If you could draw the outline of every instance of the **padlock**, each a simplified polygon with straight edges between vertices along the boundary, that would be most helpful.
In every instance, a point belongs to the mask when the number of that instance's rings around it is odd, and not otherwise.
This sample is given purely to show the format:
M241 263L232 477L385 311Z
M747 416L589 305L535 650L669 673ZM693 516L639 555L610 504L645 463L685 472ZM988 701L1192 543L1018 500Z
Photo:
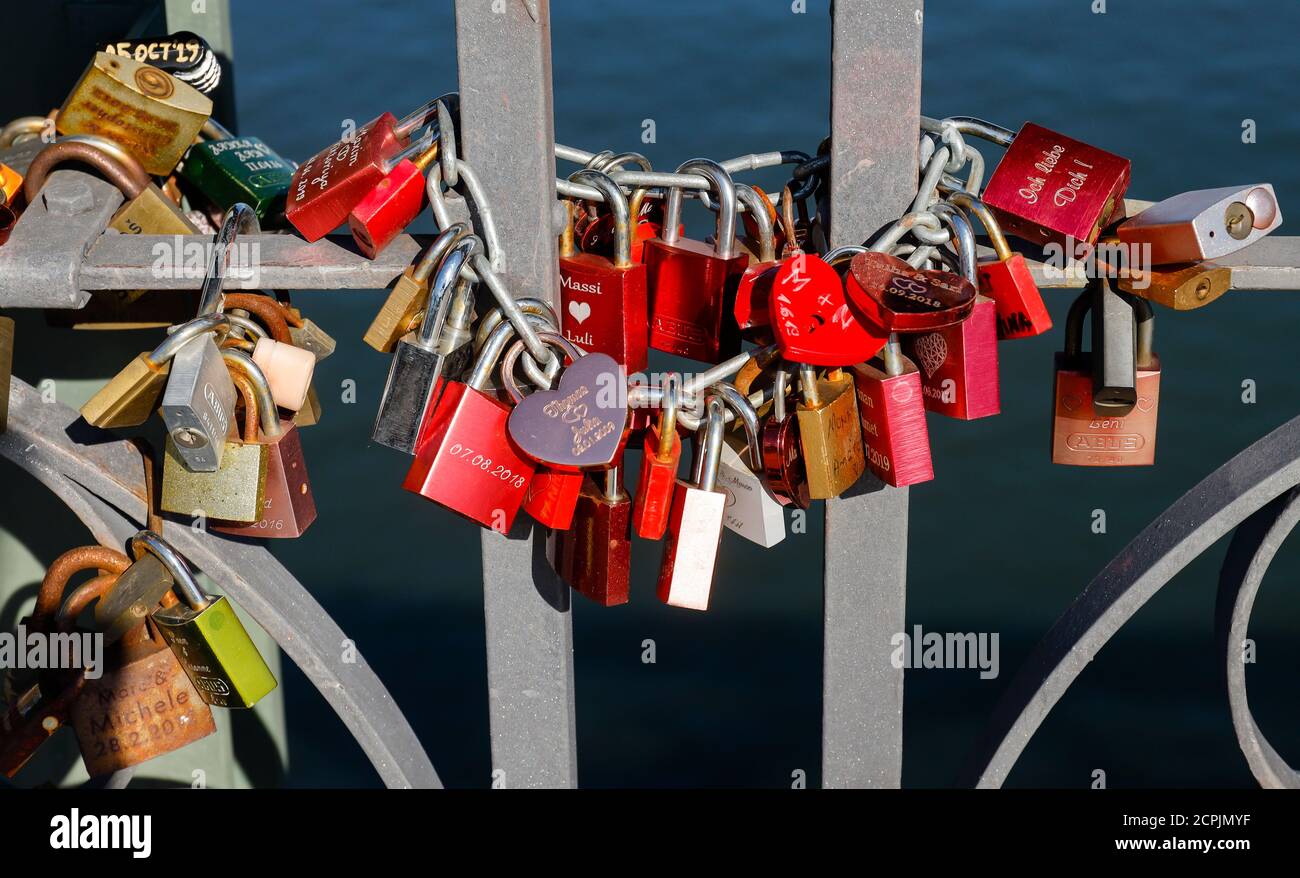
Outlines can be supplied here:
M770 343L772 339L769 298L778 267L775 246L775 238L770 204L757 188L736 184L737 199L748 208L743 218L752 238L751 258L739 283L733 306L733 315L743 338L762 344Z
M717 198L718 212L714 246L679 237L683 191L671 188L667 199L662 237L646 242L644 252L650 303L650 347L696 360L717 363L739 353L741 337L733 318L735 293L749 260L747 255L735 251L736 196L734 182L722 166L708 159L694 159L681 165L676 173L697 173L709 180Z
M903 355L897 340L891 339L878 359L853 366L862 440L865 447L867 468L878 480L895 487L904 487L933 479L933 469L920 375L915 365Z
M763 476L764 468L758 415L749 399L733 386L720 383L712 386L709 392L718 394L732 411L744 429L724 435L715 485L727 495L724 516L724 526L748 540L768 549L784 540L786 533L783 505L766 484Z
M437 268L424 317L418 333L407 333L397 342L372 433L372 441L409 454L415 454L422 426L434 409L446 381L442 374L445 358L437 349L448 311L454 297L469 289L469 282L461 277L461 270L481 247L478 237L470 236L459 240L448 249Z
M53 734L70 722L71 709L86 681L84 673L67 670L38 670L9 667L3 672L3 711L0 715L0 772L11 779ZM54 635L67 584L73 575L84 570L97 570L103 572L82 589L107 587L115 576L127 569L131 562L123 553L103 546L87 546L69 550L54 560L47 570L38 590L34 609L25 622L26 630Z
M985 124L988 131L996 131L995 141L1008 148L987 183L981 198L996 214L1004 232L1039 245L1053 243L1064 245L1070 240L1084 244L1094 244L1102 229L1124 214L1123 198L1130 181L1130 161L1118 156L1028 122L1012 137L1009 131Z
M1090 357L1093 373L1093 403L1096 408L1123 415L1136 404L1136 314L1128 298L1118 293L1111 287L1108 279L1103 276L1092 279L1087 289L1093 297L1092 313L1092 350Z
M317 425L322 415L322 409L319 397L313 384L308 390L307 398L302 408L295 412L292 420L294 424L301 428Z
M623 489L620 465L584 476L571 528L554 533L553 565L560 578L585 597L603 606L613 606L627 603L629 599L631 552L631 499Z
M109 227L125 234L192 235L198 231L175 204L150 179L142 166L128 154L120 156L129 161L123 162L95 142L98 138L73 137L48 145L33 159L24 179L24 194L29 204L34 202L52 169L65 162L79 162L94 168L122 192L126 203L112 217Z
M1115 286L1119 291L1137 296L1175 310L1189 310L1206 306L1231 289L1232 279L1231 268L1207 262L1182 266L1176 265L1145 269L1130 267L1112 268Z
M175 514L249 525L259 522L266 507L268 476L272 447L283 432L265 377L248 355L239 350L227 349L222 351L223 363L229 364L245 402L242 441L227 440L219 469L211 472L191 471L186 468L173 439L169 436L165 450L161 508ZM259 428L268 441L258 442Z
M82 416L88 423L101 428L117 428L137 426L145 422L157 406L168 379L172 359L177 351L199 336L228 330L230 319L225 314L217 313L194 319L174 329L168 337L151 352L143 352L91 397L80 409Z
M891 332L915 332L930 331L959 323L971 314L978 294L976 286L966 278L946 271L917 269L899 258L874 248L888 246L900 227L898 223L868 250L852 256L849 270L844 279L847 299L857 317L885 335Z
M1082 351L1083 321L1088 312L1095 309L1096 297L1092 289L1086 289L1074 302L1067 317L1064 352L1056 354L1051 452L1053 464L1106 467L1153 465L1154 459L1159 397L1160 363L1152 348L1153 322L1150 305L1141 299L1130 299L1136 313L1135 392L1133 404L1126 409L1122 406L1098 407L1094 401L1092 354Z
M633 262L639 264L644 263L644 246L646 242L661 237L664 211L662 202L647 199L648 190L642 186L632 191L629 201L629 215L636 219L631 238L630 255ZM578 247L582 252L613 258L615 251L613 223L613 215L604 213L584 223L581 215L575 218L575 235L578 240Z
M237 203L246 203L253 209L263 228L277 228L282 224L286 198L294 166L257 137L234 135L213 119L208 119L201 131L204 139L189 147L179 171L180 177L210 205L222 212Z
M298 538L315 521L317 513L297 424L291 419L281 418L273 400L267 392L269 381L249 367L247 359L227 358L227 363L245 401L246 415L250 405L256 409L255 423L259 425L279 422L279 431L263 431L259 439L252 430L251 441L267 446L266 465L262 506L257 520L246 524L210 522L211 530L241 536L267 538ZM250 433L246 428L244 440L249 441Z
M994 299L977 294L970 316L960 322L927 333L905 336L903 352L921 368L923 397L926 410L967 421L1000 413L1000 381L997 340L998 307ZM951 231L958 247L964 280L973 286L977 285L974 233L964 214L950 204L940 202L931 209Z
M799 419L792 414L787 414L786 405L790 372L783 364L776 372L772 389L773 402L770 416L763 426L760 438L764 475L768 488L782 505L794 504L801 509L809 508L811 501L799 427Z
M778 221L777 210L771 199L763 189L757 186L746 186L737 183L737 197L746 210L739 217L744 233L738 237L738 244L751 258L751 262L759 260L760 252L766 248L763 239L765 235L764 227L774 229ZM772 251L775 255L776 245L774 233Z
M153 610L151 617L203 700L214 707L249 708L278 686L276 680L252 641L230 602L224 595L215 597L204 594L185 559L156 533L144 529L130 539L131 554L138 558L146 552L157 555L171 573L178 603Z
M182 748L217 731L211 710L160 635L149 629L147 622L141 622L104 653L105 669L98 679L87 679L71 709L70 718L88 775L97 778Z
M12 368L14 345L14 330L15 324L12 318L0 315L0 434L4 433L7 428L8 407L12 376Z
M97 135L118 143L135 157L150 175L166 176L174 170L212 112L212 101L191 86L156 68L127 57L98 52L89 65L58 112L56 124L59 133L65 135Z
M677 480L658 578L658 598L669 605L705 611L709 602L724 522L727 496L715 487L725 432L724 403L719 395L706 396L706 418L697 434L692 480Z
M495 365L509 336L502 333L485 346L465 384L449 379L425 418L414 460L402 486L484 526L503 532L509 532L535 470L534 463L515 448L508 436L507 425L510 409L486 390Z
M650 425L645 431L640 475L632 512L632 522L637 535L645 539L656 540L663 536L669 522L681 453L681 442L676 427L680 381L676 376L665 380L657 423Z
M366 344L383 354L392 352L399 339L418 326L417 319L429 297L430 278L451 247L470 234L469 227L463 223L456 223L449 226L429 245L416 263L406 269L396 282L386 301L363 337Z
M825 499L838 496L858 481L866 467L853 378L838 368L829 370L825 377L820 380L811 366L800 365L800 373L802 398L796 409L808 481L809 494L812 499Z
M220 467L233 416L235 390L219 350L210 334L204 333L181 345L172 356L168 375L159 405L161 415L168 431L169 446L175 459L193 473L214 473Z
M373 259L419 215L427 203L425 170L429 164L438 158L439 141L429 142L419 141L380 164L384 175L373 188L361 198L348 214L347 223L358 249L363 255Z
M997 339L1004 340L1035 336L1050 330L1052 326L1050 315L1022 254L1013 253L993 212L979 199L967 192L957 191L948 198L953 204L979 217L996 255L996 260L978 263L977 270L980 293L995 300L997 316Z
M179 31L163 37L152 36L110 42L103 46L103 52L133 59L138 62L149 64L192 86L204 94L211 94L221 82L221 65L215 53L203 38L191 31Z
M565 337L589 352L608 354L632 373L644 370L648 364L648 330L647 267L632 260L630 217L626 197L609 176L596 171L585 170L574 173L570 180L592 186L600 191L613 218L614 254L612 259L589 253L573 253L571 231L566 228L559 260L561 287L561 317Z
M386 162L412 145L412 134L428 124L428 131L414 142L427 147L438 136L437 123L429 124L436 114L436 98L399 120L391 112L387 112L358 129L349 136L315 155L296 169L292 178L285 211L288 220L308 242L316 241L345 222L349 213L384 177Z
M1185 192L1152 205L1119 225L1116 232L1120 240L1136 257L1155 265L1195 262L1218 259L1244 248L1270 233L1282 223L1282 216L1271 184L1264 183L1249 186L1220 188Z

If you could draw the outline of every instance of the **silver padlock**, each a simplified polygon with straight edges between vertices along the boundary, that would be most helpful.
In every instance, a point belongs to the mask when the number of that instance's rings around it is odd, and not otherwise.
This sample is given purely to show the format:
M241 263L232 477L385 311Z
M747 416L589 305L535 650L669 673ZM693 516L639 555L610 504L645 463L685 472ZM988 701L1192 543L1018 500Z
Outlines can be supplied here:
M743 455L732 443L730 435L723 443L716 481L717 488L727 494L723 525L733 532L765 548L770 548L786 538L784 507L767 486L765 479L755 470L763 470L758 416L751 402L736 387L720 382L712 386L709 392L719 394L743 425Z
M395 348L371 438L379 444L413 455L421 423L439 385L446 359L438 349L448 312L454 300L463 297L470 284L460 276L461 269L481 246L478 238L471 236L461 240L447 252L437 270L430 288L428 303L419 331L402 336Z
M1264 183L1242 187L1229 187L1185 192L1154 204L1118 226L1117 233L1123 244L1150 246L1149 254L1130 254L1131 261L1146 258L1155 265L1205 261L1224 257L1251 244L1270 233L1282 223L1282 216L1271 184Z
M161 415L183 465L192 472L214 472L219 468L233 418L236 390L219 349L209 333L185 343L173 357L167 384L160 403ZM222 311L224 284L234 243L239 233L260 231L255 213L246 204L236 204L227 211L217 236L200 295L199 317Z

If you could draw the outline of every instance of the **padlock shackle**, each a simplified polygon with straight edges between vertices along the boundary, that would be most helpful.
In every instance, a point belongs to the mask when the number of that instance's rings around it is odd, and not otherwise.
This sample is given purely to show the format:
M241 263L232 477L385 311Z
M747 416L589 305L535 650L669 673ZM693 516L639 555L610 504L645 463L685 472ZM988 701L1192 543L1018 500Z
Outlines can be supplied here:
M519 357L524 352L525 344L524 339L516 339L510 346L501 359L500 374L501 384L517 405L524 397L514 376L514 369ZM536 334L543 343L561 349L571 362L580 358L585 352L553 328L536 329ZM475 364L476 376L482 362ZM538 318L528 317L529 322L538 322ZM540 389L548 389L551 385L547 384ZM492 339L486 349L491 350ZM490 362L488 362L488 373L490 376ZM502 327L498 327L495 336Z
M676 373L665 373L661 379L659 405L660 412L657 425L658 437L656 452L659 461L667 460L671 455L675 442L677 427L677 416L681 394L681 377Z
M575 256L578 252L575 239L575 205L572 199L562 198L559 203L565 214L565 221L559 236L558 247L558 255L561 259Z
M930 209L950 231L957 248L957 253L964 278L978 289L977 258L977 248L973 228L968 218L960 209L949 203L941 201L933 205Z
M241 202L233 205L226 211L220 228L215 236L212 254L200 292L198 316L202 316L220 311L223 303L223 290L231 253L240 234L261 234L260 223L254 209Z
M1093 307L1093 291L1090 283L1070 306L1065 325L1065 336L1064 359L1073 367L1082 354L1083 320Z
M209 141L218 141L234 139L235 135L227 129L213 117L209 117L202 126L199 133Z
M759 250L756 260L761 263L776 262L773 219L770 212L771 204L752 187L744 184L735 184L737 200L745 206L759 231Z
M679 174L695 172L709 180L717 194L718 204L714 251L719 259L731 259L734 255L737 205L735 185L729 173L718 162L705 158L695 158L681 164L675 171ZM669 244L677 242L684 194L680 187L671 187L666 200L664 226L660 236L662 240Z
M633 266L631 255L631 224L629 204L626 197L616 182L608 175L600 171L588 169L582 169L569 176L572 182L590 185L600 191L613 219L614 245L614 268L627 269Z
M471 233L470 227L466 223L458 222L452 224L442 231L434 241L428 246L415 265L413 272L413 279L422 282L428 280L436 267L440 264L449 249Z
M817 409L821 407L822 403L817 385L817 378L815 369L809 364L799 364L798 369L804 406L809 409Z
M1154 311L1150 303L1145 299L1135 295L1120 292L1119 294L1133 309L1135 313L1136 329L1136 344L1135 363L1138 368L1149 368L1153 365L1154 317Z
M159 559L173 579L173 589L179 598L193 610L201 611L211 604L211 598L204 594L185 558L158 534L150 530L141 530L131 537L129 544L131 556L138 560L146 553L152 554Z
M966 211L978 217L997 256L998 261L1004 262L1011 258L1014 254L1000 224L993 213L981 199L964 190L955 190L948 197L949 201Z
M786 417L786 398L788 394L790 380L794 366L783 362L778 368L774 376L772 390L772 402L771 417L777 423L785 422Z
M891 333L886 343L882 349L882 360L885 367L886 376L895 377L903 374L906 370L906 361L902 354L897 334Z
M120 190L128 201L137 197L145 190L151 181L141 165L136 160L129 164L120 161L97 145L82 139L65 138L42 149L32 160L23 181L24 195L28 204L34 204L51 170L59 164L75 161L90 166Z
M275 438L283 434L278 412L269 382L264 372L248 354L240 350L227 348L222 350L222 356L228 368L237 372L247 378L255 392L258 418L262 432L268 438Z
M437 117L437 105L440 101L445 103L451 112L453 103L458 106L459 96L457 92L451 92L432 99L421 105L396 121L393 127L393 133L399 140L406 140L412 132L427 124L430 119Z
M461 276L462 271L469 261L481 248L480 238L471 235L457 240L448 250L439 264L430 286L428 302L420 327L416 343L422 349L432 351L436 349L453 297L469 287L469 281Z
M190 320L169 330L170 334L150 353L146 357L147 361L154 366L160 366L170 360L180 348L198 336L208 332L229 330L233 321L229 315L216 313Z
M611 504L617 504L622 498L624 494L622 487L621 466L615 464L602 472L602 497Z
M542 318L553 327L558 327L560 322L553 308L547 303L542 300L531 297L522 297L515 301L521 313L525 315L534 315ZM482 319L475 335L474 346L476 353L481 350L491 334L506 317L499 307L495 307L488 310Z
M229 323L232 329L237 328L242 330L253 339L269 338L270 336L262 325L253 320L249 317L234 313L219 312L229 318ZM248 339L244 339L249 343L255 343ZM209 317L216 315L205 315Z
M697 434L698 449L693 469L694 473L693 479L696 487L703 491L714 491L721 460L721 454L725 431L725 404L720 396L710 394L705 397L706 411L706 418ZM699 434L703 434L702 441Z
M709 388L709 395L715 395L721 398L743 424L746 435L751 466L757 471L761 471L763 466L759 418L755 407L737 387L720 381Z
M939 119L921 116L921 129L942 134L945 127L951 126L964 135L970 134L1003 147L1009 146L1014 139L1015 132L994 123L971 116L956 116Z
M390 174L401 162L409 160L422 172L438 155L439 143L435 138L435 131L430 127L417 139L413 139L397 153L382 160L379 167L383 174Z

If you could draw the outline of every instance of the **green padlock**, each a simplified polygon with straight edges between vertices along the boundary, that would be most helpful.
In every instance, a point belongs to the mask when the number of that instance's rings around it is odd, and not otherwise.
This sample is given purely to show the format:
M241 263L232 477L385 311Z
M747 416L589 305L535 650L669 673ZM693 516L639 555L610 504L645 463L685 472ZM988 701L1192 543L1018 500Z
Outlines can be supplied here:
M191 146L186 154L179 175L204 200L223 212L239 202L251 205L265 229L282 225L286 197L295 165L277 154L257 137L236 137L214 120L209 119L200 131L206 139Z
M181 601L174 606L155 609L150 616L204 701L215 707L248 708L277 687L277 682L226 597L214 597L203 594L186 560L154 531L142 530L130 539L130 549L136 560L151 552L161 561L174 580L173 589Z

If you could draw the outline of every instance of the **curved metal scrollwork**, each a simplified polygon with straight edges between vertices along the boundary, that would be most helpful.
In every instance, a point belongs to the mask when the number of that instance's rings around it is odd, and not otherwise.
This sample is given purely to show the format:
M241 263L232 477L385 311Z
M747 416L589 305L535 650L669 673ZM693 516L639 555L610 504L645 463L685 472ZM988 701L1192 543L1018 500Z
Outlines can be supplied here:
M1035 647L1002 696L961 778L963 783L983 787L1000 787L1049 711L1112 636L1157 592L1190 562L1234 528L1246 524L1237 534L1221 579L1220 605L1228 592L1233 605L1227 643L1240 643L1259 582L1278 544L1295 523L1300 511L1289 492L1300 484L1300 418L1294 418L1244 450L1181 497L1145 529L1100 572ZM1244 667L1229 654L1228 671L1234 723L1251 769L1264 785L1296 785L1296 775L1259 734L1245 703ZM1233 578L1230 567L1234 561L1246 572Z
M390 787L441 787L440 779L410 726L380 680L358 653L355 662L342 662L340 646L346 635L309 593L261 544L224 539L195 528L171 525L165 535L194 565L208 574L271 635L325 697L364 750L383 782ZM128 443L88 425L64 405L43 403L37 391L15 377L11 391L8 431L0 435L0 454L32 474L65 502L103 545L120 546L144 524L145 510L143 469L138 451Z

